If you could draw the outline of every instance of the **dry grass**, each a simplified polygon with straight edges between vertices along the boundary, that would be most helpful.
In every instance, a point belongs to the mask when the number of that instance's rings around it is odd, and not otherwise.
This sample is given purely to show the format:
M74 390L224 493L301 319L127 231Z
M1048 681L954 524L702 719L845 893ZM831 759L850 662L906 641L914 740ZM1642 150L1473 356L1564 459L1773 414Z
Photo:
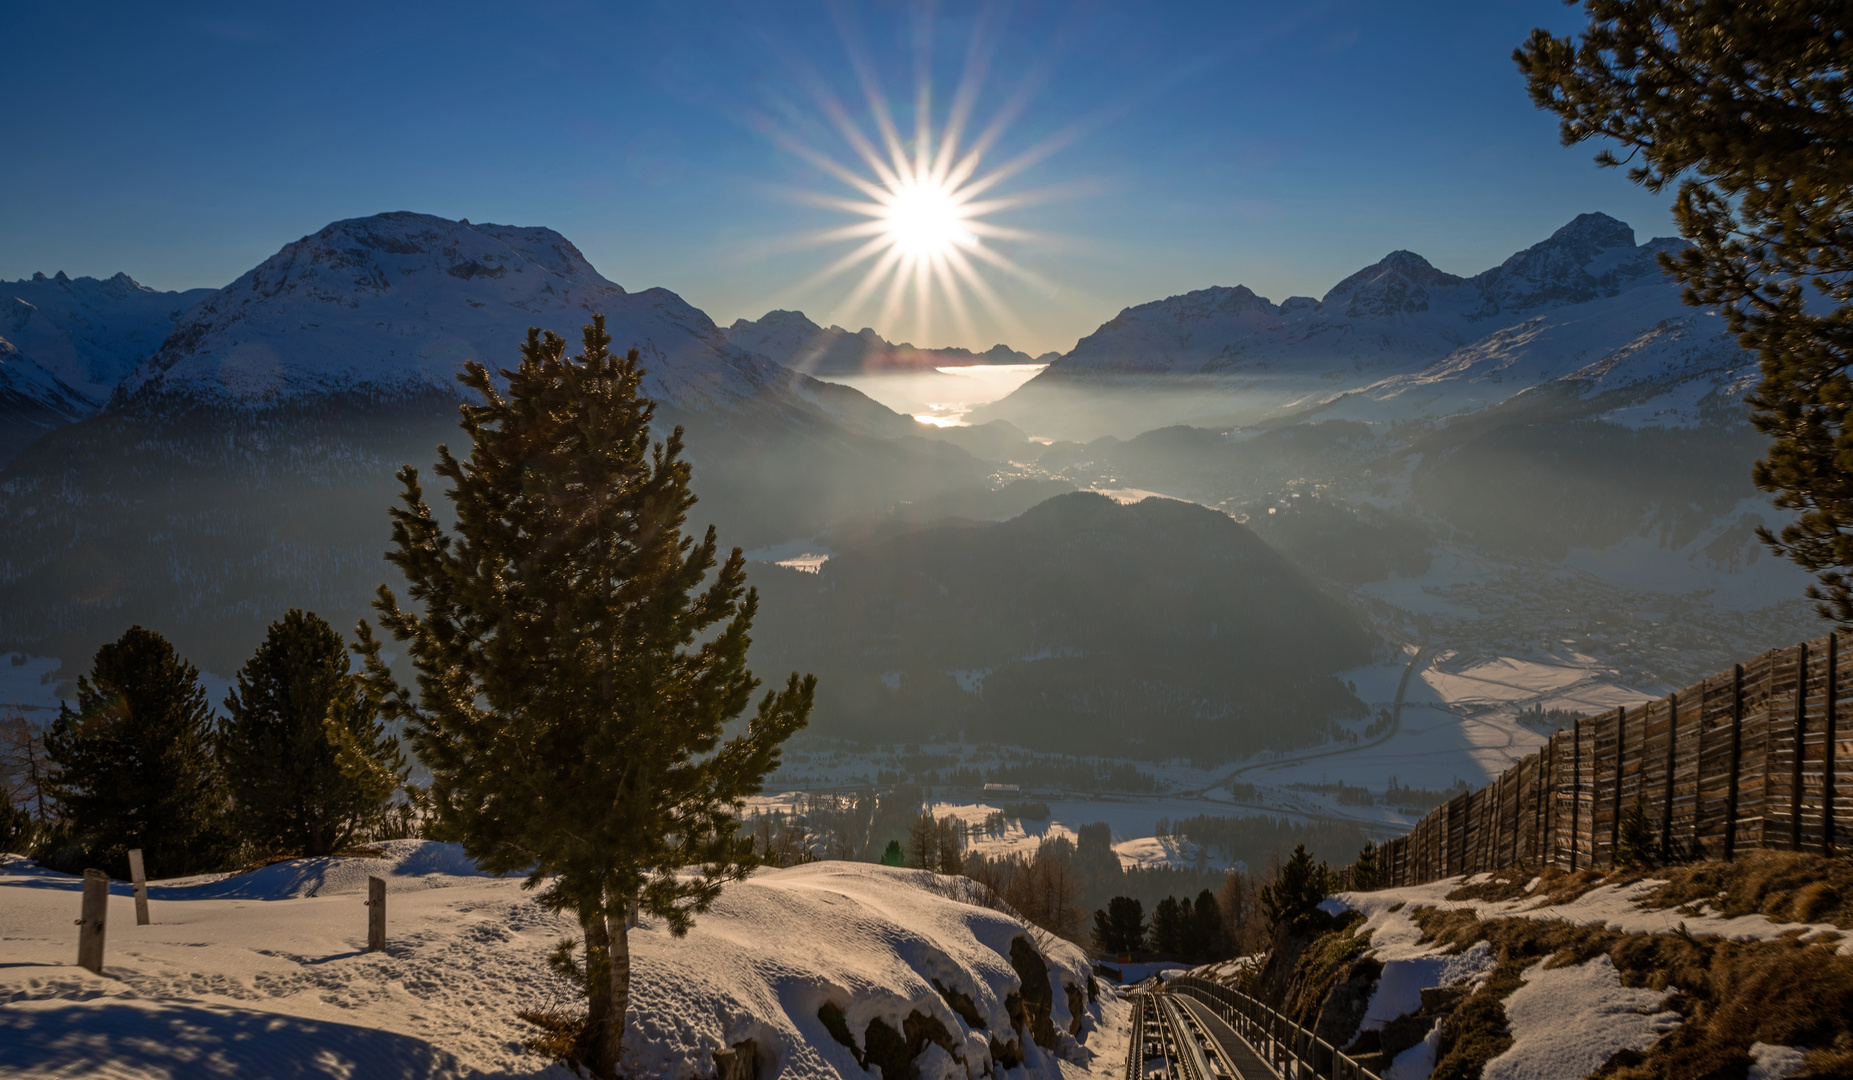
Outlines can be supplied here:
M1364 917L1361 913L1352 913L1337 924L1335 928L1319 936L1301 956L1290 987L1287 1014L1306 1027L1313 1028L1329 990L1350 963L1369 948L1370 935L1363 931Z
M1853 1074L1853 958L1837 955L1831 943L1803 943L1792 935L1775 941L1731 942L1715 936L1622 934L1600 926L1578 926L1559 921L1509 917L1482 921L1469 909L1417 908L1412 914L1425 940L1457 951L1483 939L1492 946L1497 965L1482 987L1444 1019L1434 1080L1467 1080L1511 1044L1502 1001L1522 983L1522 971L1542 959L1551 967L1583 963L1606 954L1616 966L1624 985L1671 992L1666 1006L1681 1013L1683 1023L1645 1052L1622 1051L1595 1075L1627 1080L1673 1077L1741 1077L1751 1060L1748 1050L1754 1042L1814 1047L1798 1077L1845 1077ZM1807 888L1784 890L1782 876L1745 869L1743 881L1775 883L1764 895L1798 895ZM1745 898L1756 894L1756 886L1746 883ZM1700 888L1709 879L1693 875Z
M1728 916L1761 914L1776 921L1827 923L1843 929L1853 929L1853 861L1795 852L1754 851L1732 862L1666 867L1652 874L1670 882L1641 899L1644 907L1671 908L1704 903Z

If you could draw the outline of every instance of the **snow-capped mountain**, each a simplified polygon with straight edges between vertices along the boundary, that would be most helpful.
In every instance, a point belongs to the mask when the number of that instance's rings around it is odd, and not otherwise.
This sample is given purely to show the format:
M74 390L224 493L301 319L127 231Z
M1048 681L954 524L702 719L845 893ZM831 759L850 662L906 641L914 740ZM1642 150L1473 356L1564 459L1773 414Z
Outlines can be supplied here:
M705 314L661 287L632 293L603 277L565 237L547 228L468 223L407 211L339 221L286 247L186 314L158 352L121 382L110 399L110 410L138 414L168 411L177 405L262 409L309 398L350 396L379 401L464 393L455 379L467 360L478 359L495 371L519 363L518 347L530 325L553 330L576 346L579 328L596 312L606 313L614 349L639 348L645 356L647 395L690 412L733 411L766 401L818 404L818 385L731 343ZM832 408L846 405L831 392Z
M46 431L71 423L94 410L94 402L69 386L24 354L6 339L0 337L0 463L7 461L28 443Z
M771 359L792 370L822 377L952 366L1049 363L1056 354L1033 357L1000 343L979 354L963 348L921 349L909 343L892 344L867 327L853 333L839 326L821 327L799 311L772 310L758 320L739 319L726 330L726 338L734 344Z
M1147 427L1232 413L1243 422L1322 407L1358 419L1427 419L1503 401L1524 389L1558 379L1587 379L1600 370L1606 391L1626 384L1644 392L1709 372L1733 385L1746 359L1726 332L1722 317L1687 307L1657 266L1657 254L1681 247L1677 239L1656 238L1637 245L1631 227L1604 214L1583 214L1540 243L1471 278L1444 273L1413 252L1398 251L1342 280L1322 298L1292 297L1277 304L1243 286L1213 287L1125 309L1015 393L977 416L1005 418L1039 432L1057 407L1086 409L1076 393L1189 390L1191 394L1155 406L1176 418L1145 414L1153 403L1115 402Z
M61 271L50 277L38 272L29 279L0 283L0 334L66 386L89 401L83 412L90 412L103 402L121 379L158 349L184 310L213 294L214 290L159 291L145 287L122 272L108 279L85 277L71 278Z

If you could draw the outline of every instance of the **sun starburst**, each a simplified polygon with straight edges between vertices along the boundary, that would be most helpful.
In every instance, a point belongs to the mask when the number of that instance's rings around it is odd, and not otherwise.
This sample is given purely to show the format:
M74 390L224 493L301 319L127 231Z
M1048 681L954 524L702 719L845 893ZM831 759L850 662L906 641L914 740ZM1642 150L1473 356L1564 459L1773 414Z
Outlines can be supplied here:
M1044 238L993 218L1046 197L1049 192L1000 193L1000 188L1067 140L1053 137L990 168L985 164L1023 104L1020 96L1006 102L975 137L967 138L985 64L975 39L965 74L942 123L935 126L930 77L916 78L911 136L904 138L870 65L856 61L867 107L861 123L831 93L814 91L817 103L853 156L854 166L784 131L774 131L782 145L849 189L849 194L806 191L796 197L861 219L796 238L803 245L854 245L791 290L800 294L840 279L855 281L836 308L842 319L873 317L872 325L931 347L939 324L948 320L963 339L974 337L973 305L981 307L998 329L1008 332L1023 325L1000 300L991 278L1007 276L1045 288L1049 285L1002 250Z

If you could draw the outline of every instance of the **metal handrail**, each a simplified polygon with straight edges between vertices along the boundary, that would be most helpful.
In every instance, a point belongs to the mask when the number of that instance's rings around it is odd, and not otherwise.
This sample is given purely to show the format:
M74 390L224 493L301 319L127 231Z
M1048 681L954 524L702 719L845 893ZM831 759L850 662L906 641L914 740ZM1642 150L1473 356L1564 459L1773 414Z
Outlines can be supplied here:
M1167 985L1171 992L1185 994L1209 1007L1224 1020L1285 1080L1316 1078L1323 1080L1382 1080L1379 1075L1367 1069L1327 1041L1254 998L1230 987L1191 976L1178 976Z

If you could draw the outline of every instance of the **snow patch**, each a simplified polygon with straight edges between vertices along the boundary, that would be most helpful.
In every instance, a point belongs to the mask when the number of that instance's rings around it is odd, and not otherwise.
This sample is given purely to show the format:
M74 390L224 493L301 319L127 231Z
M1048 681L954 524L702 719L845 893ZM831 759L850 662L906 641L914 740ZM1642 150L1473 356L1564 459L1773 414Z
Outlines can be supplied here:
M1807 1052L1803 1047L1783 1046L1758 1042L1752 1044L1749 1052L1754 1061L1747 1075L1747 1080L1784 1080L1800 1071Z
M1645 1050L1679 1023L1679 1014L1659 1008L1673 992L1622 987L1618 971L1606 955L1585 963L1546 970L1544 960L1524 971L1524 984L1504 1001L1514 1044L1484 1067L1483 1080L1547 1080L1588 1075L1621 1049Z

